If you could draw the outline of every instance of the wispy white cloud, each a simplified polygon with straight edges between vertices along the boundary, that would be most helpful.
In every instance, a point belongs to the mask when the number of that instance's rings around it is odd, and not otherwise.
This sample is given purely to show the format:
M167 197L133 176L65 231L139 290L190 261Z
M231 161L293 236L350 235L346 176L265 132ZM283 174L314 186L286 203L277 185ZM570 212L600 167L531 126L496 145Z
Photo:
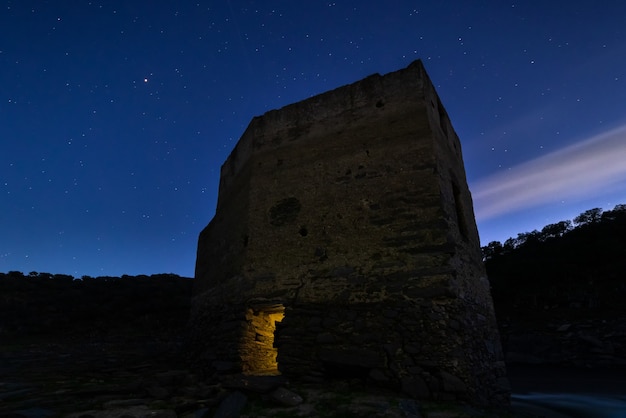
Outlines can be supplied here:
M491 176L472 184L472 191L477 221L490 219L500 215L567 199L587 198L605 192L626 179L626 124L618 128L599 134L578 143L514 167L504 173Z

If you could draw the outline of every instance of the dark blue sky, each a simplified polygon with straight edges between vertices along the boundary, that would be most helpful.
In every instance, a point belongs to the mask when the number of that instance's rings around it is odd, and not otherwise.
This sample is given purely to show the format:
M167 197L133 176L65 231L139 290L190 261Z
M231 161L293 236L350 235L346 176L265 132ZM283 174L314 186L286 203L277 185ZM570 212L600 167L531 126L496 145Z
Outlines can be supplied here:
M220 167L253 116L378 73L394 71L422 58L462 141L467 172L483 244L574 216L591 207L609 208L626 201L626 3L614 0L593 3L589 1L275 1L44 1L16 0L0 2L0 271L21 270L96 276L169 272L193 276L197 235L214 215Z

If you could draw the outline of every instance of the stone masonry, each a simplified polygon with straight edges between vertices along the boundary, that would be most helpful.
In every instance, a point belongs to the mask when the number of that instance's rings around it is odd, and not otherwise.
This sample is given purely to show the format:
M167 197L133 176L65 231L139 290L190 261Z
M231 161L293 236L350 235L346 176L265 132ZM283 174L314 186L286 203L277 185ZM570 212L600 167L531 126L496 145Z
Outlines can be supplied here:
M417 399L463 400L482 405L499 405L508 403L505 371L490 292L482 260L470 193L467 187L460 142L420 60L403 69L383 76L376 75L254 118L222 167L216 215L199 236L196 270L196 287L191 323L196 360L209 373L282 374L293 380L320 382L336 378L356 379L393 389Z

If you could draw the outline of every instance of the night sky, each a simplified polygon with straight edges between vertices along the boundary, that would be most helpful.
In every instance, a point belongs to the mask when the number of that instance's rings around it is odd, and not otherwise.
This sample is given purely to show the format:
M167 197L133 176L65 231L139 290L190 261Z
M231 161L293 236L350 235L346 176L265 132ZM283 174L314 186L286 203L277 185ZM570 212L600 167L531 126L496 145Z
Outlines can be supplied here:
M0 271L47 272L83 276L167 273L193 276L197 237L215 213L220 168L252 117L374 74L399 70L420 57L423 61L462 142L467 173L483 245L575 216L592 207L610 208L626 201L626 3L621 0L585 1L399 1L160 1L13 0L0 3Z

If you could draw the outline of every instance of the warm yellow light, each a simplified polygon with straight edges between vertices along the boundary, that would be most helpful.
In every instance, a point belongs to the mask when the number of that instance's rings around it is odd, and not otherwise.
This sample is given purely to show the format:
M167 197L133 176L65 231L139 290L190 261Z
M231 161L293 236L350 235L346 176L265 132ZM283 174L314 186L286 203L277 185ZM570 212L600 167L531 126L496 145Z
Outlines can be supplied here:
M276 323L282 321L284 317L284 308L281 306L273 306L267 310L259 309L249 309L246 316L248 322L248 326L240 347L240 351L242 362L242 366L244 373L256 375L269 374L279 374L277 359L277 350L274 346L274 335L276 328Z
M271 327L273 327L275 330L276 322L280 322L283 320L284 316L284 312L277 312L273 313L270 313L269 316Z

